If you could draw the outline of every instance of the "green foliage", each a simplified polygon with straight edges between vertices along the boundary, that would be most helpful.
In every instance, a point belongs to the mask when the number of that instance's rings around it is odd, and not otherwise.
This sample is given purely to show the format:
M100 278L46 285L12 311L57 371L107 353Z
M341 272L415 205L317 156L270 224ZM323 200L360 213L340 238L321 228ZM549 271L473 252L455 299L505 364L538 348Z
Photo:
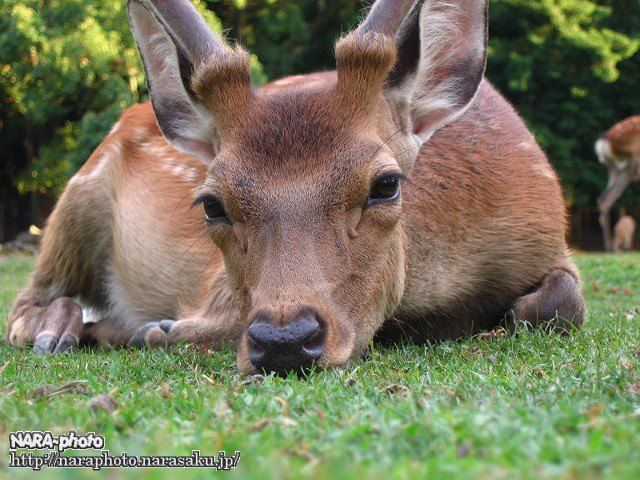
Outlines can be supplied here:
M5 0L0 6L0 150L3 157L1 193L9 177L24 191L41 189L57 192L101 140L122 108L145 98L145 82L121 0L57 0L45 2L33 0ZM487 75L523 116L559 172L570 204L577 206L593 205L606 180L606 171L595 159L592 146L599 134L624 117L640 112L640 29L640 1L631 0L491 0L490 51ZM257 56L253 58L256 84L287 75L333 68L333 44L339 35L357 24L367 0L198 0L197 7L216 30L224 30L231 40L238 40ZM640 197L638 185L624 198L627 203L637 202Z
M84 127L95 126L97 117L104 115L103 125L114 118L125 107L139 100L144 79L138 56L128 29L124 2L116 0L101 0L89 3L82 0L26 1L9 0L3 2L0 11L0 89L3 98L10 99L10 108L4 114L13 127L22 130L26 174L17 179L19 190L50 190L59 191L75 166L81 163L68 154L76 149L79 143L86 144L89 150L95 147L108 130L85 130Z
M24 173L15 178L19 191L43 190L59 192L71 174L77 170L101 141L124 108L143 99L146 92L143 70L127 20L125 4L122 0L101 0L90 2L82 0L56 0L44 2L37 0L5 0L0 7L0 96L9 107L2 110L3 127L18 131L23 141L12 162L22 164ZM204 2L196 1L196 6L213 29L218 31L222 28L214 14L207 10ZM259 79L265 79L254 57L254 74ZM0 148L11 153L11 148L2 144Z
M61 192L67 181L84 163L94 150L102 141L106 134L117 120L124 107L128 106L130 102L122 101L109 106L98 112L92 111L85 113L79 121L68 121L56 131L55 135L50 143L41 147L39 156L34 159L26 174L21 177L17 183L20 191L34 191L42 189L57 193Z
M593 153L593 145L598 136L616 122L627 116L640 113L640 99L638 95L640 34L636 26L640 24L640 1L619 1L595 2L591 0L493 0L490 29L491 37L487 75L510 100L525 119L560 174L569 203L578 206L592 205L607 180L606 169L598 164Z
M304 0L300 1L284 0L211 0L209 5L221 19L224 26L232 37L240 40L246 47L257 55L271 80L290 74L330 69L334 68L333 45L339 35L356 25L362 9L367 2L360 0Z

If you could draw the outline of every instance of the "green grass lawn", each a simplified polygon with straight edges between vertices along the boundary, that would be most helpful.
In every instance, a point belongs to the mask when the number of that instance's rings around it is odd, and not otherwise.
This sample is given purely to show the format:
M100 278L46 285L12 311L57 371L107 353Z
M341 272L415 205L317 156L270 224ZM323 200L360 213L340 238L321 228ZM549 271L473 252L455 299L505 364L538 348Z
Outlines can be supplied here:
M83 351L61 356L36 357L29 351L0 346L0 478L8 469L8 431L35 430L94 432L104 435L110 453L188 455L196 448L209 455L221 450L242 452L238 470L218 474L230 478L410 478L418 477L541 478L640 478L640 255L581 254L576 257L583 275L589 311L585 327L569 338L527 331L514 336L476 338L430 346L403 345L388 349L374 348L371 357L340 371L315 372L308 379L266 377L263 382L249 383L234 370L234 352L210 353L180 346L172 351ZM0 317L5 319L18 288L23 285L33 262L27 258L10 258L0 262ZM205 470L103 470L100 474L117 478L203 477ZM86 382L86 393L63 393L47 399L33 392L41 384L61 385L77 380ZM114 413L87 408L87 400L100 393L111 393L119 405ZM81 478L97 475L89 470L48 470L39 473L42 477ZM31 471L10 469L12 477L33 477Z

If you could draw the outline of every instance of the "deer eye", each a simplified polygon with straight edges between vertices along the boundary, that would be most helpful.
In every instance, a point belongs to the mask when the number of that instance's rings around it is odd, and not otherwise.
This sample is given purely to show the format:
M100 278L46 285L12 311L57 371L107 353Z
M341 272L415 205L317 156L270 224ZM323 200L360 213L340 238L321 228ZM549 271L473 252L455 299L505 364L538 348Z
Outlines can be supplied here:
M205 215L205 221L210 222L208 223L215 222L222 220L223 221L229 222L226 212L220 200L215 197L211 195L203 195L194 202L192 206L202 204L204 209Z
M400 179L401 175L397 174L387 174L375 180L371 188L367 204L367 206L386 201L392 201L398 199L400 192Z

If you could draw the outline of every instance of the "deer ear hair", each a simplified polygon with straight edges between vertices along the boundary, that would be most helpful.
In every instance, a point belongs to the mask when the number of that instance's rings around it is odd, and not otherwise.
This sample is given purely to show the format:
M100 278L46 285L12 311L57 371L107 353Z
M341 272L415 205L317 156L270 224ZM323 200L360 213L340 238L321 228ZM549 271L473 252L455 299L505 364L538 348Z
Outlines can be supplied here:
M437 130L461 116L471 104L478 90L485 71L487 52L488 24L488 0L426 0L416 2L401 26L398 36L398 58L387 80L385 95L391 104L404 118L406 128L423 143Z
M172 145L182 152L197 157L209 163L218 151L219 139L241 115L240 110L245 107L252 93L248 55L240 49L232 49L212 33L189 0L128 0L127 7L132 31L142 58L147 78L151 100L158 124L163 134Z
M130 22L134 37L142 58L149 88L150 97L158 124L164 136L175 148L184 153L195 156L205 161L210 161L215 154L215 147L217 143L215 121L213 117L196 97L191 89L190 83L194 70L194 64L184 47L174 36L166 20L146 2L131 0L127 4Z

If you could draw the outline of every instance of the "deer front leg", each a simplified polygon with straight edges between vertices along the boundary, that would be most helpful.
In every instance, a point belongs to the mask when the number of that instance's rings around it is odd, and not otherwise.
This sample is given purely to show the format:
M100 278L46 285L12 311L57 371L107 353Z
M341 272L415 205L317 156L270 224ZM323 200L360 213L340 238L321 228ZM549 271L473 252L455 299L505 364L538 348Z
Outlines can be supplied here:
M600 212L599 221L602 229L605 249L607 251L611 251L613 246L612 243L612 237L610 221L610 210L623 193L630 183L631 179L631 173L625 170L620 172L612 169L609 170L609 181L607 186L601 195L598 199L598 207Z
M35 354L60 353L78 347L84 325L82 319L82 310L75 301L67 297L59 297L44 308L33 304L17 304L10 318L6 339L11 345L18 346L32 344Z
M204 320L200 318L188 318L176 321L167 319L156 322L148 322L137 330L129 340L128 345L135 348L162 348L183 342L191 344L203 345L214 350L219 350L226 346L235 344L240 336L240 329L233 325L218 320L214 322Z
M610 213L610 209L606 209L600 208L599 221L602 230L604 247L605 251L612 251L611 242L611 238Z
M585 305L583 296L575 273L561 268L553 270L544 277L538 288L532 292L517 299L511 311L512 320L521 320L534 327L541 326L562 333L569 333L571 329L581 325L585 315Z

